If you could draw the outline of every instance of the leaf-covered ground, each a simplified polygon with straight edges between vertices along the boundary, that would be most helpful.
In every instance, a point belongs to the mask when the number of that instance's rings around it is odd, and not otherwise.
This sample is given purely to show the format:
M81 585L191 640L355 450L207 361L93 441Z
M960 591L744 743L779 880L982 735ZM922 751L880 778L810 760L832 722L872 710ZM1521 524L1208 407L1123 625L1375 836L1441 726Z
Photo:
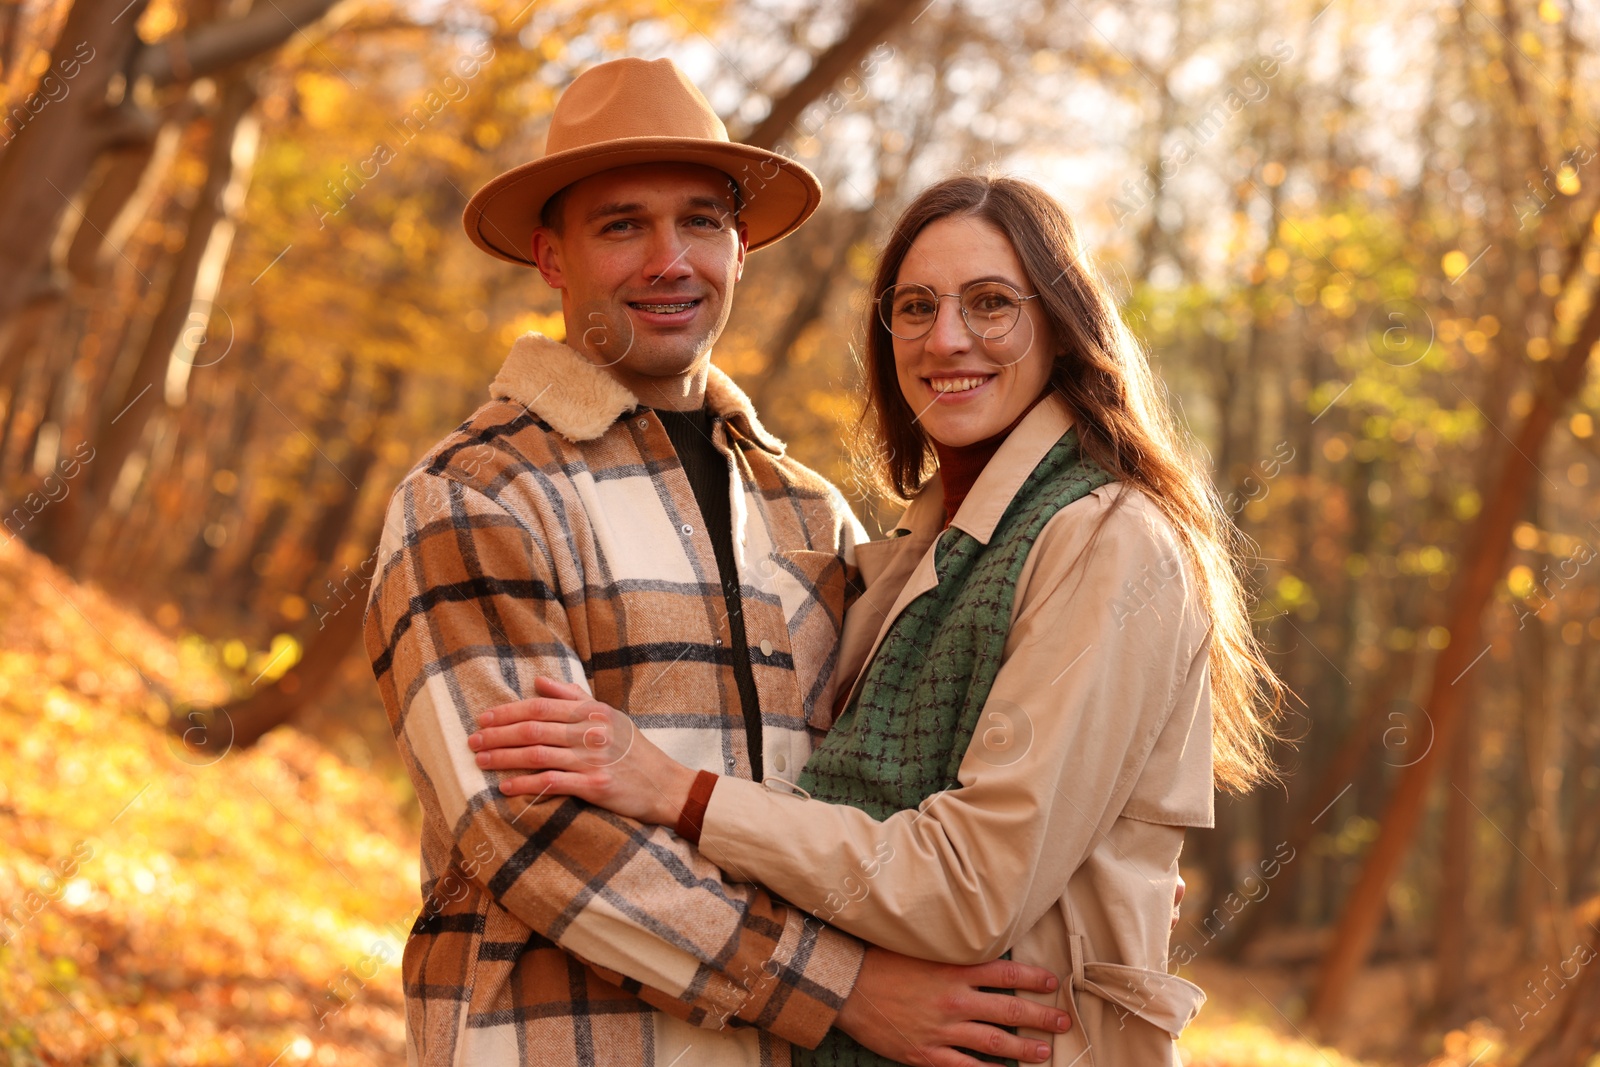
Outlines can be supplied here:
M215 756L190 753L165 726L170 699L202 703L225 698L228 683L196 643L179 643L12 543L0 547L0 914L0 1063L25 1064L390 1064L404 1053L397 963L416 895L415 831L400 816L405 801L384 778L346 765L303 734L281 728L252 750Z
M0 1065L69 1064L201 1065L390 1064L403 1060L404 1040L398 961L416 901L416 830L404 815L411 799L379 772L351 766L301 731L280 728L251 750L197 755L166 728L170 708L225 700L231 679L206 642L177 640L11 542L0 549L0 846ZM1267 1001L1217 969L1197 975L1213 998L1181 1045L1192 1067L1360 1067L1358 1062L1304 1041ZM244 667L244 678L268 667L265 662Z

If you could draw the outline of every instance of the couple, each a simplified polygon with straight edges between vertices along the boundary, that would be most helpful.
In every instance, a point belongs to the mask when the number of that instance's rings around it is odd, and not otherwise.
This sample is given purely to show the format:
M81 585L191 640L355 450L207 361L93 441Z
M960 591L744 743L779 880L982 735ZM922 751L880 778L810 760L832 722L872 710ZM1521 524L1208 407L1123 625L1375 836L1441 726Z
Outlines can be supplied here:
M551 119L546 156L493 179L467 205L467 233L489 255L535 268L561 294L567 341L529 334L515 342L485 404L408 473L389 504L364 642L423 811L423 905L403 955L410 1062L430 1064L756 1065L1014 1062L1097 1065L1177 1063L1173 1041L1205 998L1165 966L1184 827L1211 825L1213 781L1243 788L1266 772L1257 697L1277 684L1260 659L1206 475L1177 451L1155 380L1058 204L1035 185L1011 179L951 178L924 191L899 219L880 258L866 327L868 395L886 479L910 504L893 538L869 543L838 490L785 454L737 387L710 362L747 255L801 226L821 199L815 177L791 160L730 140L704 98L670 62L625 59L591 68L566 90Z

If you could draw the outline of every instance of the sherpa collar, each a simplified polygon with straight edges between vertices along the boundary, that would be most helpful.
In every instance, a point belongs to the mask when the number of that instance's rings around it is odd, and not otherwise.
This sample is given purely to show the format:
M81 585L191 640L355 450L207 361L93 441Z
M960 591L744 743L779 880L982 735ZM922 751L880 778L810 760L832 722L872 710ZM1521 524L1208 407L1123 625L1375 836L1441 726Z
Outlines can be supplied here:
M641 406L637 398L617 379L567 345L535 332L519 336L490 388L491 397L522 404L564 437L577 443L600 438L620 416ZM712 364L706 382L706 403L712 412L733 422L742 433L773 454L783 455L786 445L763 428L747 395L723 372Z

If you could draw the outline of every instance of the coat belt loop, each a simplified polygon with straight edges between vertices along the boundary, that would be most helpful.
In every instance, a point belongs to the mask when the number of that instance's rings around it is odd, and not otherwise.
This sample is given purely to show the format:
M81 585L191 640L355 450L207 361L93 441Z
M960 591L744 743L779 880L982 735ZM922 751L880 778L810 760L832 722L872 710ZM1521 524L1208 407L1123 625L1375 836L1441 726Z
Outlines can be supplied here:
M1070 990L1086 992L1108 1003L1123 1022L1131 1014L1166 1031L1176 1039L1195 1017L1206 998L1201 988L1178 976L1165 971L1087 960L1086 934L1068 934L1068 943L1071 969Z

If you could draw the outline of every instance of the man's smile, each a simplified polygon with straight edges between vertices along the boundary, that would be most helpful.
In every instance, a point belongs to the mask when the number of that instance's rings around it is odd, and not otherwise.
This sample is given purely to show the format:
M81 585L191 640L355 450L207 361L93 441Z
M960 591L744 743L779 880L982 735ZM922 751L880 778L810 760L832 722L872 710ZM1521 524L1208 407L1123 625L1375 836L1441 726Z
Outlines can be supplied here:
M673 302L652 302L630 301L628 305L636 310L657 314L671 314L685 311L694 307L702 302L699 298L685 301Z

